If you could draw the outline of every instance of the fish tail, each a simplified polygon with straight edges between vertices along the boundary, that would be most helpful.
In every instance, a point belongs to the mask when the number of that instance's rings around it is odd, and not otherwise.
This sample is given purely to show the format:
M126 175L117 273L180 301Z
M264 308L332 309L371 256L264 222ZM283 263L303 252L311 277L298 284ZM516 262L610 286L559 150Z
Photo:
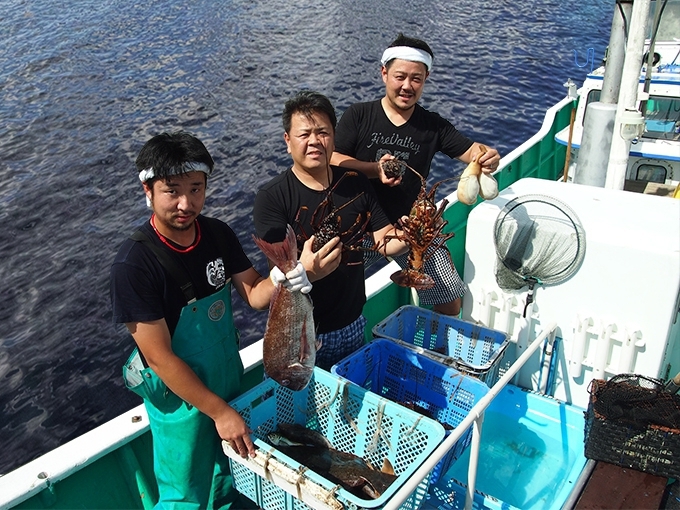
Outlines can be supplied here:
M260 249L279 269L285 273L295 268L297 261L297 241L295 233L291 226L287 224L287 229L286 238L281 242L273 243L269 243L253 235L253 239L255 243Z

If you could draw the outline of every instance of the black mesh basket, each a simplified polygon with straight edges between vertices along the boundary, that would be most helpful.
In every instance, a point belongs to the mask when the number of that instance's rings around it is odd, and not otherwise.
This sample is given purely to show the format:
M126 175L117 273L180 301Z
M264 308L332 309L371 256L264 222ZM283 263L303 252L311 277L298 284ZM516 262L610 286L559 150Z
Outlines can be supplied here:
M591 397L586 413L585 430L585 457L663 477L680 478L680 397L664 391L662 383L658 380L634 374L622 374L606 382L598 379L592 380L589 390Z

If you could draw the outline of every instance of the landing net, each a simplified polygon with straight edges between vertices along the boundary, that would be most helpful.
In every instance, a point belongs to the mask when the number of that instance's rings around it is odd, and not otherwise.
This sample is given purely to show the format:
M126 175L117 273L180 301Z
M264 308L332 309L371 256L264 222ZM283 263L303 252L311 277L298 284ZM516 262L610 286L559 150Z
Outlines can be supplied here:
M517 290L528 286L530 294L527 305L531 302L534 285L554 285L562 282L574 274L582 262L585 255L585 232L576 214L565 204L549 196L535 195L525 195L514 199L506 204L498 215L494 227L494 240L497 257L495 268L496 281L502 290Z

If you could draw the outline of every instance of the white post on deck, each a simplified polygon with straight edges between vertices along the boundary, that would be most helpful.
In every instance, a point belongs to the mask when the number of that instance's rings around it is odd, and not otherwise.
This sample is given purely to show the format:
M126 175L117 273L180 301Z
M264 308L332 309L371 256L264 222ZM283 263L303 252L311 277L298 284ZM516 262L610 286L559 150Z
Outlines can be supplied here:
M468 469L468 483L466 493L465 510L471 510L472 508L474 494L476 483L479 453L481 442L481 434L484 415L483 410L481 414L473 423L473 431L471 445L470 457Z
M621 133L621 128L627 115L637 111L637 99L646 33L646 27L650 6L650 0L634 0L630 22L628 39L618 102L605 183L605 188L622 190L624 186L632 137L624 138Z
M605 64L605 72L599 101L587 103L576 169L572 179L574 183L600 187L604 187L606 179L606 172L609 159L618 99L620 94L621 77L625 58L625 46L626 28L628 21L631 17L632 3L622 2L615 6Z

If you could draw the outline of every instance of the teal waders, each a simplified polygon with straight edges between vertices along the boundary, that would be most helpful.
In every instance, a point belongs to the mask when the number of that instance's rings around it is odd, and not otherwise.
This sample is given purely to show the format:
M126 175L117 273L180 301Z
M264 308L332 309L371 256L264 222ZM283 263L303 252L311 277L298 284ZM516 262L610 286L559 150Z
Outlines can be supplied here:
M155 508L199 509L212 508L229 508L239 495L233 487L227 459L221 449L221 442L212 419L181 399L169 390L152 369L143 366L136 348L123 369L127 387L143 397L149 417L153 440L154 468L159 490L159 501ZM208 388L226 401L238 396L243 369L239 353L232 313L230 282L223 289L212 295L188 304L182 309L179 321L172 338L172 348L175 354L186 362Z

